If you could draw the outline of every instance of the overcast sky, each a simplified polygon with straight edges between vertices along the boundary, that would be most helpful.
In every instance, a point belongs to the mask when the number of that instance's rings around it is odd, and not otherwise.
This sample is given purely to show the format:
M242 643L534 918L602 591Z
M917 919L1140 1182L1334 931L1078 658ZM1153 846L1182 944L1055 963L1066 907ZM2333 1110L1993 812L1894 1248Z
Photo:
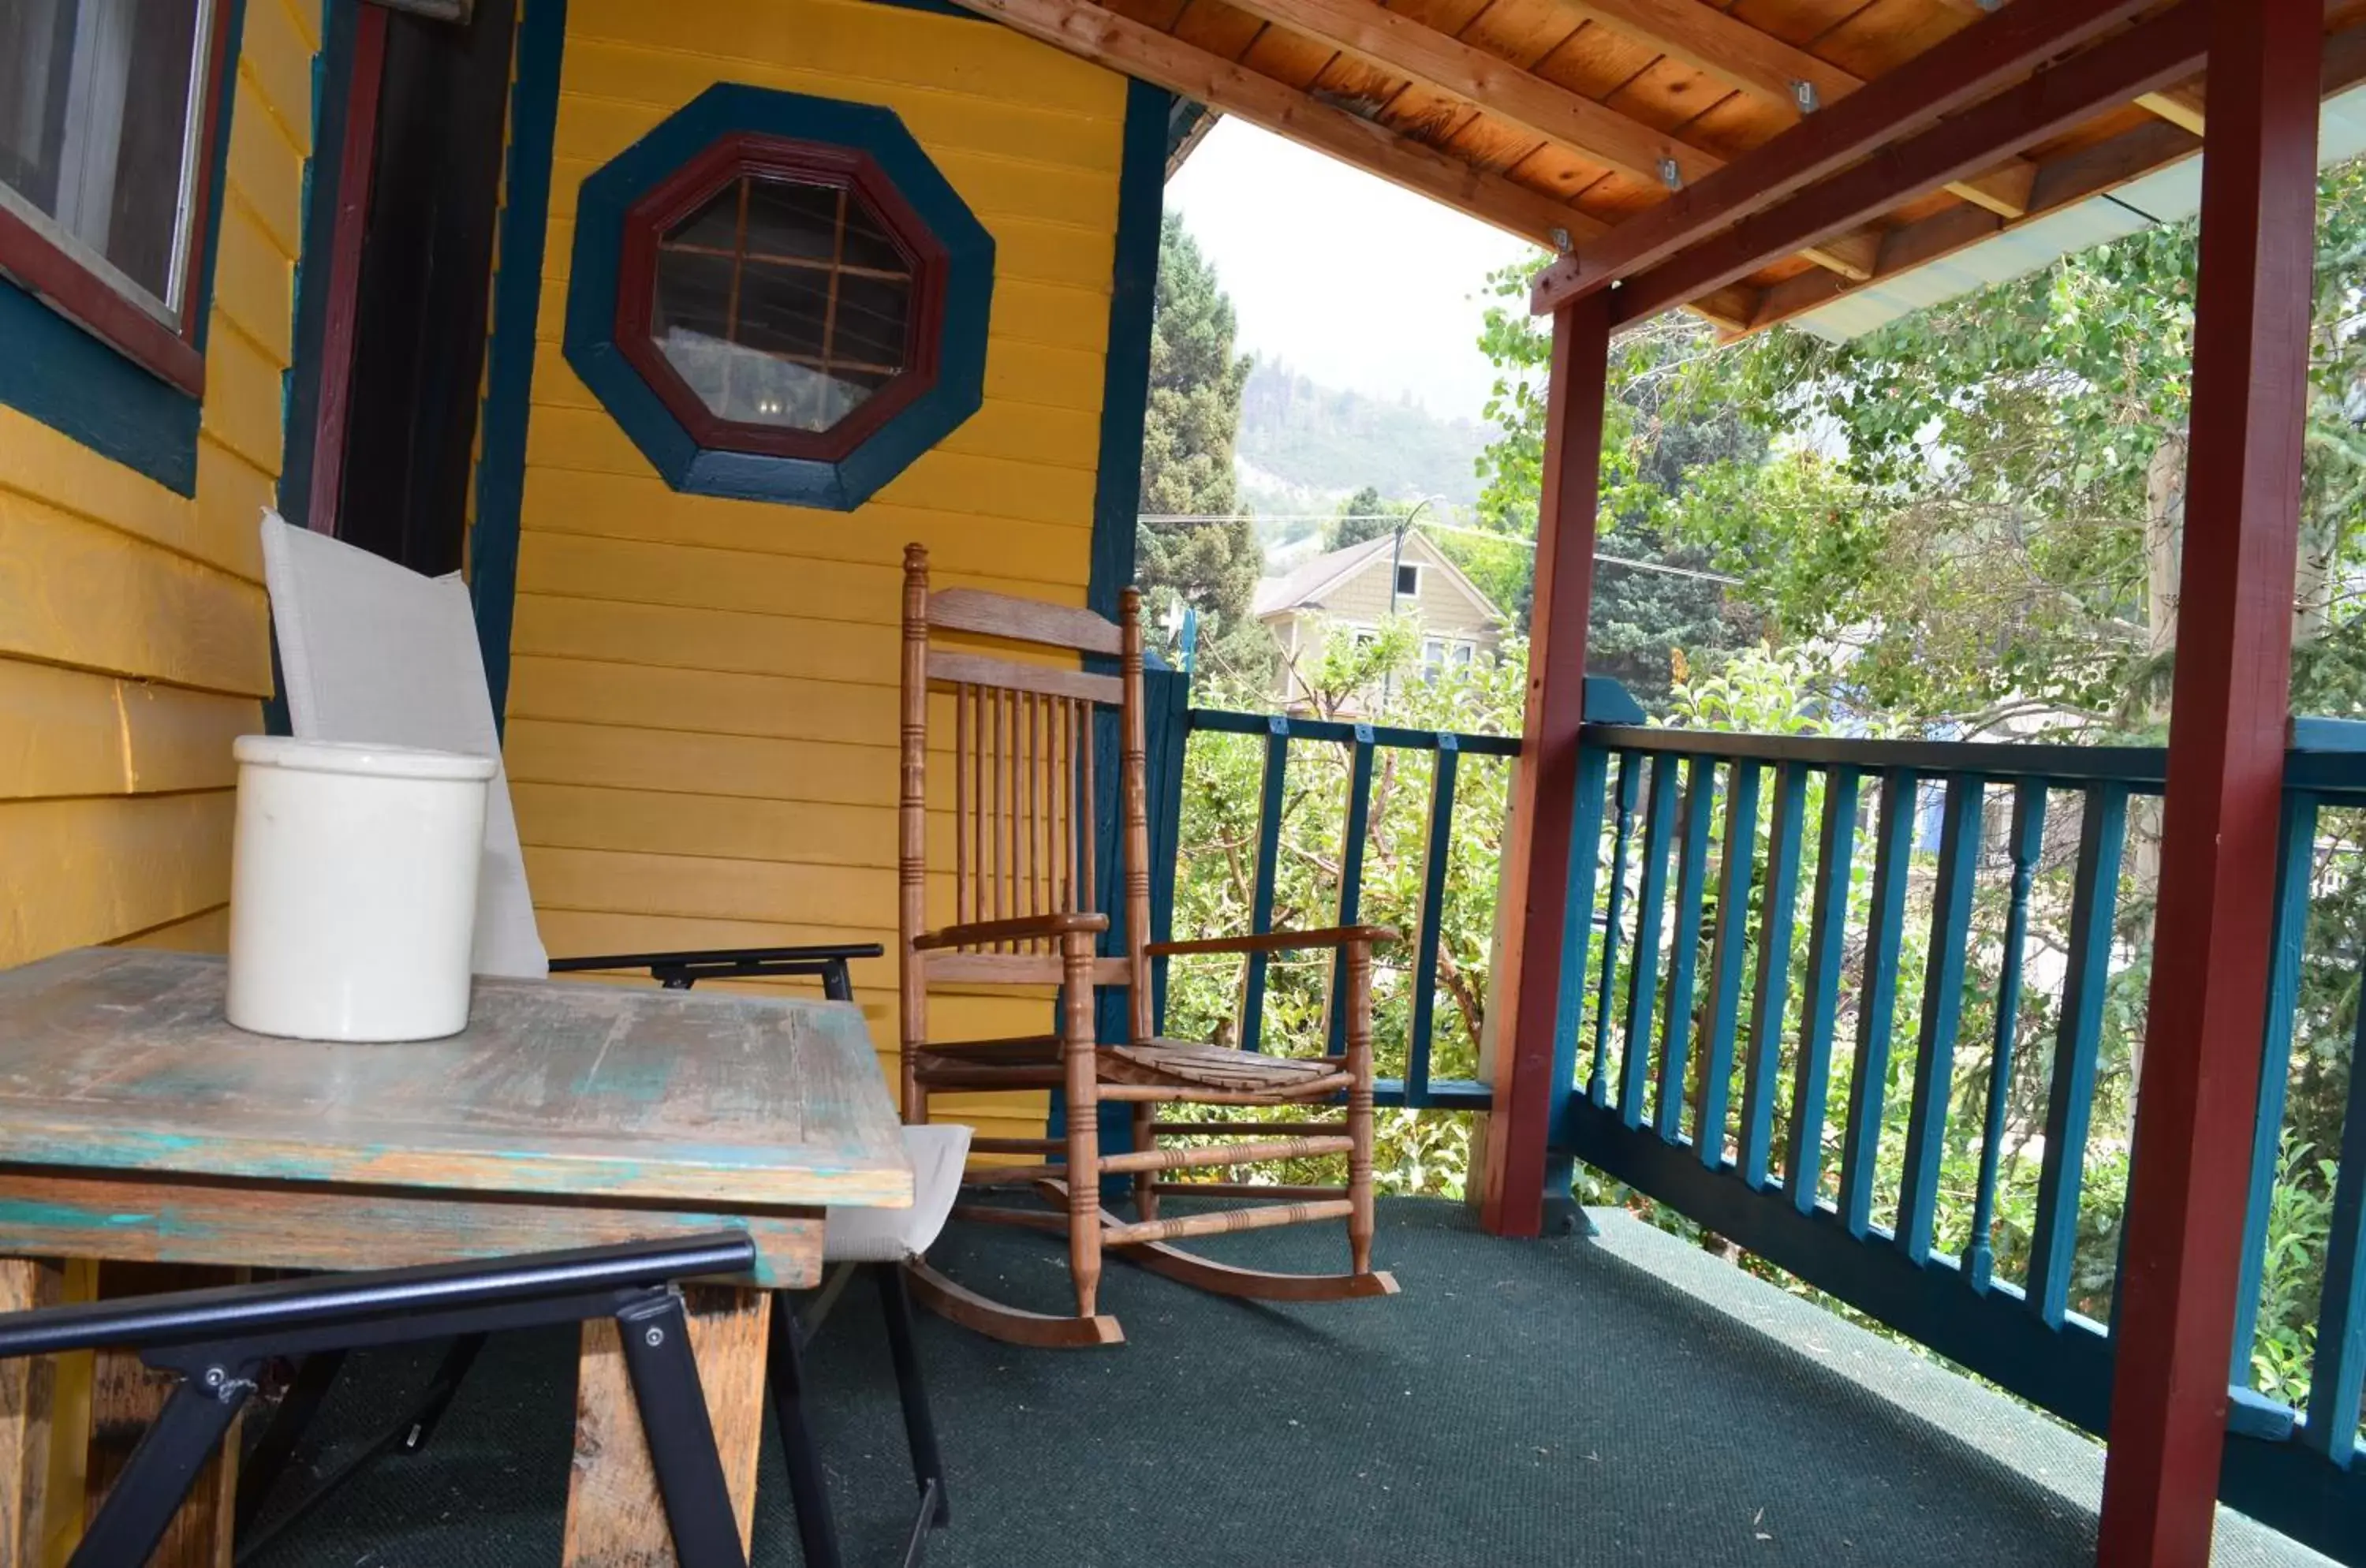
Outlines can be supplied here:
M1215 125L1167 186L1166 201L1211 258L1237 310L1239 349L1286 365L1318 382L1393 400L1406 393L1441 415L1478 420L1493 375L1476 344L1483 307L1480 297L1485 274L1529 253L1521 240L1230 117Z

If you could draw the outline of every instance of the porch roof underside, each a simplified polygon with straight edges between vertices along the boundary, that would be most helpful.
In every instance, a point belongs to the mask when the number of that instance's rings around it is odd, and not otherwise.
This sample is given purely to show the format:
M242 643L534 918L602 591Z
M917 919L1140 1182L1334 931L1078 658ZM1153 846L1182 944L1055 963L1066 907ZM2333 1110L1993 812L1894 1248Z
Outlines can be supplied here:
M1729 163L1781 161L1785 131L1938 48L1992 15L1982 0L960 0L961 4L1056 46L1245 118L1550 249L1586 251ZM2206 133L2207 73L2198 71L2117 100L1956 177L1907 182L1884 208L1808 239L1744 275L1672 298L1737 334L1795 319L1836 336L2023 269L2172 210L2111 211L2100 198L2162 172L2191 164ZM2366 83L2366 0L2327 0L2326 97ZM2164 0L2079 39L2040 67L2112 50L2179 8ZM1979 96L1999 101L2034 70L1989 81ZM1977 249L1983 258L1948 272L1940 265Z

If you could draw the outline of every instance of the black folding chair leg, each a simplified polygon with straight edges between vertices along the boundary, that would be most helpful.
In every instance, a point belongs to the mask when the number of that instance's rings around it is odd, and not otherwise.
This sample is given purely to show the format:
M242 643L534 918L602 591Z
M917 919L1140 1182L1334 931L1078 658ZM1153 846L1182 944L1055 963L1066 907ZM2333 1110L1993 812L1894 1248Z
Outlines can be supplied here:
M906 1279L901 1263L876 1263L868 1266L877 1288L901 1404L917 1489L928 1499L933 1487L934 1506L927 1517L929 1526L941 1528L950 1523L950 1511L941 1457L918 1358L912 1310Z
M71 1568L116 1568L147 1562L199 1472L254 1388L254 1363L231 1366L215 1365L186 1373L134 1450L70 1559Z
M424 1447L451 1406L466 1377L487 1343L488 1335L478 1333L458 1336L441 1361L419 1408L414 1412L400 1442L400 1450L406 1454L415 1453Z
M686 1315L680 1297L669 1294L627 1308L616 1315L626 1365L681 1568L746 1568L746 1560L688 1335Z
M332 1349L304 1358L298 1366L295 1379L241 1465L234 1510L235 1538L243 1540L283 1474L297 1448L317 1416L341 1371L346 1352Z
M802 1366L795 1317L783 1295L775 1294L770 1319L767 1363L769 1383L781 1437L806 1568L841 1568L842 1561L828 1496L826 1480L805 1410Z

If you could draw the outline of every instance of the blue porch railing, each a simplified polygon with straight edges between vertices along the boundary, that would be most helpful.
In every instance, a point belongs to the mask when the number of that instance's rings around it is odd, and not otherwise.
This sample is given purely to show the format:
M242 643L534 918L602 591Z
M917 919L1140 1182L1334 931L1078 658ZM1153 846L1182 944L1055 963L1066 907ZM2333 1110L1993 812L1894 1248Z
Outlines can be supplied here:
M2114 976L2147 956L2148 942L2121 928L2132 805L2161 793L2166 754L2158 750L1918 743L1725 734L1593 724L1583 733L1572 904L1594 916L1571 932L1558 1036L1557 1147L2065 1419L2099 1435L2108 1426L2118 1275L2114 1235L2081 1235L2081 1200L2122 1168L2090 1168L2091 1150L2126 1150L2123 1132L2096 1127L2098 1061ZM2232 1505L2335 1556L2366 1561L2366 1478L2357 1462L2360 1382L2366 1376L2366 1075L2352 1077L2305 1419L2251 1388L2252 1316L2268 1236L2320 808L2366 805L2366 755L2356 727L2306 723L2289 761L2275 953L2223 1491ZM2043 1146L2019 1278L2004 1277L1993 1240L2007 1141ZM1957 1116L1971 1142L1969 1224L1952 1239L1936 1235L1944 1154ZM2011 1103L2023 1021L2051 1008L2040 1120ZM1986 1034L1985 1082L1957 1083L1967 1005ZM1977 939L1994 989L1968 997L1967 970ZM2062 933L2042 960L2032 935L2042 920ZM1990 907L1976 939L1973 894L1985 878ZM2041 898L2049 843L2060 866Z
M1315 747L1346 749L1346 786L1340 843L1343 850L1334 915L1340 925L1364 920L1364 852L1370 831L1374 778L1381 752L1435 756L1424 834L1424 869L1419 917L1408 932L1413 960L1405 1074L1377 1082L1376 1104L1418 1109L1485 1110L1493 1099L1488 1084L1432 1076L1442 908L1447 890L1460 767L1465 757L1515 758L1520 746L1517 739L1194 708L1185 725L1190 733L1262 737L1263 742L1249 931L1258 934L1272 931L1292 751ZM1248 957L1238 1039L1243 1049L1262 1049L1267 1029L1268 955ZM1334 1008L1327 1023L1334 1053L1341 1049L1345 1017Z
M1615 685L1591 682L1576 808L1572 908L1557 1030L1553 1151L1562 1171L1578 1159L2071 1423L2100 1435L2109 1423L2117 1236L2091 1226L2090 1195L2125 1179L2132 1099L2120 1088L2098 1125L2101 1048L2140 1036L2149 877L2131 858L2131 820L2157 812L2167 757L2159 749L1876 741L1648 728ZM2366 1073L2349 1077L2305 1411L2252 1388L2253 1317L2270 1235L2304 962L2359 966L2366 955L2304 953L2326 813L2366 812L2366 725L2298 720L2288 762L2274 946L2222 1494L2231 1505L2338 1558L2366 1563L2366 1470L2358 1436L2366 1370ZM1461 759L1515 757L1517 739L1188 708L1177 692L1161 794L1173 802L1192 734L1261 738L1251 928L1271 930L1291 760L1318 746L1346 750L1338 920L1358 920L1376 761L1389 751L1434 754L1403 1077L1383 1084L1380 1102L1414 1108L1485 1109L1488 1085L1431 1074L1440 923ZM1241 1042L1256 1049L1267 1032L1266 960L1245 976ZM2027 1205L2025 1228L1999 1224L2011 1179Z

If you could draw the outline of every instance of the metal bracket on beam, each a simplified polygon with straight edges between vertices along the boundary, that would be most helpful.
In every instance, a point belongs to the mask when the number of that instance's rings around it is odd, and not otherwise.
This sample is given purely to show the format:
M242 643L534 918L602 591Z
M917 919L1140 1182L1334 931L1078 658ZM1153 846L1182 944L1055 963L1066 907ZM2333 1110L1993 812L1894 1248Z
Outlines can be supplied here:
M1813 115L1821 107L1820 90L1814 82L1805 79L1798 79L1792 82L1791 86L1795 102L1802 116Z
M1548 237L1558 254L1568 254L1573 251L1573 242L1570 230L1557 226L1549 231Z
M1683 185L1682 166L1673 156L1665 156L1660 161L1658 172L1664 186L1672 191L1680 190Z

